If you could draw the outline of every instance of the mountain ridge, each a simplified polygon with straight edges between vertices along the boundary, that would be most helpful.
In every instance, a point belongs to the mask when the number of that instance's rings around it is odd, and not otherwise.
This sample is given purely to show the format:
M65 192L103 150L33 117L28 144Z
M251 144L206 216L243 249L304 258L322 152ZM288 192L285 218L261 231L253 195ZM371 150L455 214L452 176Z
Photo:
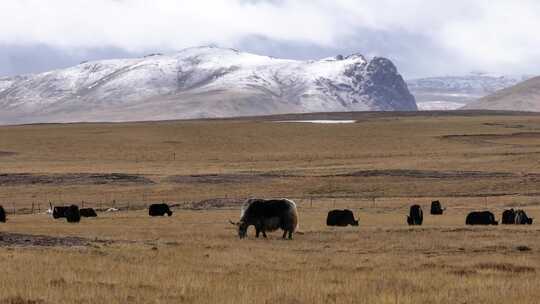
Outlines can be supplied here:
M381 111L404 110L416 110L416 104L397 68L390 60L380 57L369 60L358 54L305 61L275 58L215 47L193 47L169 55L155 54L139 58L115 59L86 62L64 69L59 69L43 73L0 78L0 122L22 122L124 121L224 117L292 113L377 110Z
M519 83L515 85L496 92L466 105L463 109L476 109L499 110L525 111L540 112L540 75L539 77L535 77Z
M494 75L483 73L472 73L468 75L456 76L448 76L430 77L407 80L407 84L410 91L415 97L419 110L448 110L457 109L469 103L498 91L517 84L532 77L532 75Z

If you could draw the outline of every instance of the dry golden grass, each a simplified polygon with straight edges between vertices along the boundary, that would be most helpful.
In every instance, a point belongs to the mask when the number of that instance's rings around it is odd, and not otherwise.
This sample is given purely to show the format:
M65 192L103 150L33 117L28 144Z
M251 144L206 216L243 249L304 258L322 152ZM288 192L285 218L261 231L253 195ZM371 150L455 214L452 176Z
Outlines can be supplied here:
M48 200L60 203L86 201L88 205L109 204L115 199L119 205L139 206L161 199L179 203L217 197L282 196L298 198L301 232L293 241L283 241L276 232L267 240L255 239L251 230L249 240L238 240L229 220L239 218L236 206L203 210L176 209L172 218L149 218L143 210L103 214L75 225L53 220L44 214L9 215L8 223L0 225L0 232L83 238L86 245L71 247L9 246L0 248L0 303L538 303L540 292L539 228L537 223L524 227L466 227L463 222L468 211L489 208L499 217L505 206L523 207L530 216L540 219L540 198L538 192L540 156L539 116L473 115L431 117L427 114L414 116L355 114L361 122L349 125L323 125L276 123L260 120L201 121L125 124L89 124L0 127L0 151L17 153L0 153L0 174L27 173L46 176L80 173L126 173L150 178L154 184L115 183L94 184L59 181L49 184L9 183L0 175L0 203L6 207L27 208L33 202L40 202L42 210ZM361 226L337 229L324 226L326 213L333 208L351 208L359 217ZM404 216L411 201L423 204L426 217L423 227L407 227ZM443 217L427 216L430 200L440 198L449 211ZM482 171L484 175L461 175L450 172L463 170ZM188 177L193 174L219 174L215 177Z
M355 208L362 224L357 228L329 228L324 226L326 211L333 207L334 201L319 201L317 207L300 209L301 231L293 241L282 241L279 233L272 234L269 240L255 239L251 230L249 239L239 241L226 219L238 217L238 210L187 211L178 209L172 218L148 218L143 211L101 215L96 219L87 219L77 225L52 220L44 215L23 215L12 218L10 223L1 227L2 231L59 236L81 236L93 241L90 246L66 248L9 248L0 250L2 297L41 300L47 303L124 303L128 302L151 303L185 302L200 303L334 303L536 303L540 293L538 272L540 268L538 227L465 227L462 223L468 208L448 204L449 213L441 217L426 217L425 226L410 228L404 224L405 202L380 202L380 207L370 207L370 202L358 202ZM352 201L337 201L337 207L351 206ZM540 209L536 206L528 212L538 218ZM525 246L532 251L519 251L517 246Z

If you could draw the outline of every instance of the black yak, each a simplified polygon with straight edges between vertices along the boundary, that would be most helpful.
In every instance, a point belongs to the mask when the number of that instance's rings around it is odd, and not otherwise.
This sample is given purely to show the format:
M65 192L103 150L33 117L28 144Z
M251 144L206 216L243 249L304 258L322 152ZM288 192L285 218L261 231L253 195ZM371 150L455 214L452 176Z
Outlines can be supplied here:
M515 224L515 219L516 213L514 209L507 209L509 210L504 210L502 214L501 224L507 225L511 224Z
M52 214L54 219L62 218L66 218L67 221L71 223L76 223L80 222L81 215L80 214L79 208L77 205L63 206L54 206L54 208L50 202L50 205L52 210Z
M66 208L64 215L69 223L76 223L80 222L81 217L79 209L80 208L76 205L72 205Z
M480 212L472 212L467 215L466 220L466 225L498 225L498 223L495 219L495 217L492 212L486 211L482 211Z
M442 215L444 211L444 209L441 204L440 201L436 200L437 201L432 201L431 205L430 214L435 215Z
M515 211L515 224L522 225L526 224L531 225L533 221L533 218L529 218L525 212L525 211L522 210L520 209Z
M97 217L97 215L96 211L92 208L81 208L80 210L79 208L79 212L81 216L82 217Z
M298 215L296 205L292 200L284 199L248 199L242 207L241 216L239 223L230 222L238 227L238 234L241 239L246 237L248 227L254 225L256 232L256 237L258 237L261 232L263 237L267 237L266 233L280 229L284 230L282 238L285 239L288 233L288 238L291 239L293 234L297 229L298 225Z
M0 222L5 223L6 221L6 214L4 209L2 205L0 205Z
M149 216L163 216L166 214L170 217L173 213L170 209L168 205L164 203L159 203L161 204L153 204L149 206Z
M65 218L66 216L65 217L66 210L69 208L66 206L58 206L52 207L52 205L51 204L53 218L56 219L61 218Z
M418 205L412 205L410 208L409 216L407 216L407 223L410 225L422 225L423 219L423 212L420 206Z
M341 226L341 227L350 225L353 226L358 226L358 220L356 220L355 221L353 212L350 210L347 209L343 210L332 210L328 212L327 218L326 222L327 226Z

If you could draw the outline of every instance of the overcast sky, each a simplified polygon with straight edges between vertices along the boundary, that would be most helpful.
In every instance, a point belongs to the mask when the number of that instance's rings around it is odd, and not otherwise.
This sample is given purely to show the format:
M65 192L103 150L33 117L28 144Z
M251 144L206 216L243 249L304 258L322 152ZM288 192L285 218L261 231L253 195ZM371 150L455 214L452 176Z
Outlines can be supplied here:
M465 74L474 70L500 74L540 74L540 0L329 0L184 0L0 0L0 76L43 71L76 64L84 60L137 56L155 52L173 52L187 47L212 44L278 57L300 59L314 59L339 54L360 53L370 56L384 56L392 59L406 78L435 75Z

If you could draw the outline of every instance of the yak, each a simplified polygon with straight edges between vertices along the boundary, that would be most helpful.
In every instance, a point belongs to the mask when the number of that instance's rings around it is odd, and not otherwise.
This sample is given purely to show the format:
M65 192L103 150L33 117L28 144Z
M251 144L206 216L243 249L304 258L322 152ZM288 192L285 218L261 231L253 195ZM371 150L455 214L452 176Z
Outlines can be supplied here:
M66 208L64 215L69 223L76 223L80 222L81 217L79 209L80 208L76 205L72 205Z
M522 225L526 224L531 225L533 221L533 218L529 218L525 212L525 211L519 209L515 211L515 224Z
M170 217L173 213L170 209L168 205L164 203L159 203L161 204L153 204L149 206L149 216L163 216L166 214Z
M248 199L243 205L241 211L241 216L240 221L236 223L231 221L230 222L238 227L238 235L240 239L246 238L248 226L255 226L257 239L261 232L264 238L267 238L266 233L280 229L284 230L282 238L285 239L288 233L288 239L292 239L293 233L298 229L298 215L296 205L294 201L287 199Z
M65 216L66 210L69 208L66 206L58 206L52 207L52 205L51 204L52 214L54 219L63 218L67 217Z
M66 206L55 206L53 207L51 203L52 214L54 219L62 218L66 218L67 222L73 223L77 223L80 222L81 214L78 206L73 204L74 205Z
M441 204L440 201L436 200L437 201L432 201L431 205L430 214L433 215L442 215L444 211L444 209Z
M355 221L353 212L350 210L347 209L343 210L332 210L328 212L327 218L326 222L327 226L340 226L342 227L350 225L353 226L358 226L358 220L356 220Z
M410 225L422 225L423 219L423 212L420 206L418 205L412 205L410 208L409 216L407 216L407 223Z
M511 224L515 224L515 221L516 213L514 209L507 209L509 210L504 210L502 214L501 224L507 225Z
M468 214L466 218L466 225L498 225L498 223L495 219L495 217L492 212L486 211L476 211Z
M92 208L82 208L78 210L80 211L79 212L81 217L97 217L97 215L96 211Z
M2 205L0 205L0 222L5 223L6 221L6 214L4 209Z

